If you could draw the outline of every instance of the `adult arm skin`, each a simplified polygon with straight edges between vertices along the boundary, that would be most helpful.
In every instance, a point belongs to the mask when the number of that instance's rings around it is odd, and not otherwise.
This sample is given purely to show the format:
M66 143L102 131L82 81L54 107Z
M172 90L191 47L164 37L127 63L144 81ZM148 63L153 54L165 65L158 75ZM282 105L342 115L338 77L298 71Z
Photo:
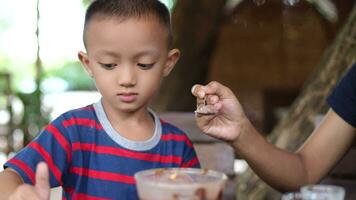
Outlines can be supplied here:
M197 98L197 104L201 103L202 99L206 98L208 106L211 111L215 115L196 115L197 125L204 132L212 136L223 140L229 143L241 157L247 161L249 165L261 179L273 187L281 191L290 191L299 189L303 185L316 183L322 179L340 159L351 145L355 134L355 129L341 118L331 109L328 112L320 124L297 152L289 152L279 148L268 142L253 126L244 113L241 105L230 89L216 82L212 82L205 86L196 85L192 88L192 92Z
M329 110L319 127L314 130L312 134L297 152L294 153L278 148L271 144L252 127L251 123L248 122L251 127L242 132L238 139L234 140L232 144L237 153L246 160L254 171L265 181L272 186L282 191L298 190L302 185L313 184L319 182L324 177L346 152L351 145L354 138L354 128L341 119L333 110Z

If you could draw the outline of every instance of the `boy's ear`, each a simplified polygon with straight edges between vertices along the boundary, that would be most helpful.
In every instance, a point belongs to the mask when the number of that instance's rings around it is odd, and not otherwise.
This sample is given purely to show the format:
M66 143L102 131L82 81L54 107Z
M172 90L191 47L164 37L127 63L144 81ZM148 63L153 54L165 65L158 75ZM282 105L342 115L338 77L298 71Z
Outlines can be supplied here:
M78 57L83 66L89 75L90 76L92 77L93 75L92 76L92 71L90 67L89 62L88 55L85 53L81 51L79 52L78 53Z
M169 74L172 70L179 59L180 55L180 51L177 49L173 49L168 52L168 56L163 73L164 77L168 76Z

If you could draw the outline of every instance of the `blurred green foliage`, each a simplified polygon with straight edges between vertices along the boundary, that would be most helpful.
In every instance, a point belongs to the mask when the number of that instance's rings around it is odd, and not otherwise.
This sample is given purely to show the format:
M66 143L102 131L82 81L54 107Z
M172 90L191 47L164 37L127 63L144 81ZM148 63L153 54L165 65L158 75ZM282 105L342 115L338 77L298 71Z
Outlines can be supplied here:
M9 26L10 28L10 23L6 20L4 19L0 19L0 30L4 30L8 28Z
M69 86L68 90L96 90L95 85L93 81L86 72L81 65L79 61L68 61L63 64L60 68L47 70L45 76L47 78L54 77L59 78L67 82L68 86Z
M82 0L84 6L86 7L94 0Z
M49 116L50 110L43 110L45 109L42 105L43 93L39 87L35 86L34 91L24 93L21 87L23 86L25 80L36 80L36 67L41 66L43 69L37 78L41 81L50 78L58 78L66 82L68 86L67 90L95 90L95 86L93 81L87 74L79 62L71 60L63 60L57 63L46 64L42 65L41 57L36 57L37 61L29 59L19 59L11 57L5 50L1 49L7 46L0 46L0 73L7 73L11 74L11 85L12 95L18 97L23 104L23 116L18 124L16 124L16 128L21 129L24 134L24 146L33 139L49 121ZM10 17L2 13L4 15L0 15L0 38L6 35L9 28L11 28L13 22ZM7 107L7 102L6 95L0 95L0 110L4 110L10 113L12 111ZM6 91L8 83L5 84L5 79L0 78L0 91ZM90 4L91 0L82 0L83 6L86 7ZM9 152L13 151L11 140L9 146ZM32 87L25 81L25 87L30 88ZM9 130L9 135L13 134L13 132ZM13 138L10 135L9 138Z
M28 94L22 93L17 93L16 96L20 98L20 99L24 105L24 110L23 112L24 114L20 123L17 128L20 128L24 134L24 142L23 140L24 145L27 145L49 122L49 111L42 108L42 103L41 101L42 95L41 91L37 89L32 93Z

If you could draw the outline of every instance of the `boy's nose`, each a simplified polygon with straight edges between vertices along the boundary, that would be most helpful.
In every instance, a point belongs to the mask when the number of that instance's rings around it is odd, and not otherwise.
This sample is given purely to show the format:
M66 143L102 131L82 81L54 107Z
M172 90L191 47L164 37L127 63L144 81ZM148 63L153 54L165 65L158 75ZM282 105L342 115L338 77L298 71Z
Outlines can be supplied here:
M119 73L120 73L118 77L118 82L120 86L125 87L131 87L135 86L136 82L136 78L135 69L134 71L133 67L128 66L126 67L122 67Z

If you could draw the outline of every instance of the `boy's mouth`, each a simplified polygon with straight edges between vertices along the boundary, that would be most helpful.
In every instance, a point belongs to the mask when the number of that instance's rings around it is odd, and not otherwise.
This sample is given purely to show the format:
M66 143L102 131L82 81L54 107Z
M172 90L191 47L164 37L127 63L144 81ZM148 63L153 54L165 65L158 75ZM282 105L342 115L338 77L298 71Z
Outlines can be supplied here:
M121 101L126 102L124 103L129 103L135 101L137 97L138 93L133 93L129 92L131 93L119 93L118 95Z

